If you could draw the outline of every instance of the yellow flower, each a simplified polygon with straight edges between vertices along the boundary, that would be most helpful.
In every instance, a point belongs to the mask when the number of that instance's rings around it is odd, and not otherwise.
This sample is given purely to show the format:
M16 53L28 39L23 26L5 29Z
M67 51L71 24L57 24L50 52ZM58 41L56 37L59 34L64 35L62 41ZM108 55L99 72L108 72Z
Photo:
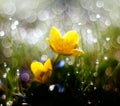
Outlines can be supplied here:
M77 50L79 43L79 36L77 32L72 30L67 32L64 36L61 36L60 32L59 31L56 27L52 27L51 31L50 32L51 39L47 38L47 40L49 44L53 51L59 54L65 55L68 56L72 55L71 56L79 55L77 56L79 56L85 53L83 52L85 51L78 49Z
M52 74L53 68L52 67L51 60L50 59L46 60L47 61L43 64L40 62L36 61L32 62L31 66L31 70L34 76L34 81L36 81L40 83L44 83L48 81Z

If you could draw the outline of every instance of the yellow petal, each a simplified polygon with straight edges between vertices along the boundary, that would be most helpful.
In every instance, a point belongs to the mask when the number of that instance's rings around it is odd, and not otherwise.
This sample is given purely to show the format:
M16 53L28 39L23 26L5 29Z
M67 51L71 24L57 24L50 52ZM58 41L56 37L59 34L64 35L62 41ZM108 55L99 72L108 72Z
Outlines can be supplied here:
M47 70L52 70L52 64L50 59L47 59L45 63L44 62L44 67L43 68L44 72L49 71Z
M57 41L61 38L61 35L59 31L56 27L52 27L51 31L50 32L50 33L52 40Z
M53 51L57 52L57 47L56 49L55 43L53 43L50 39L46 39L48 42L50 46Z
M84 50L74 49L70 52L72 56L76 56L76 55L80 56L84 54L84 51L82 51Z
M39 75L41 70L43 70L43 64L39 62L35 61L36 62L32 62L31 66L31 70L35 76L38 76Z
M71 46L70 48L75 48L79 41L79 36L77 32L75 31L68 31L64 36L64 41L65 39L64 43L65 41L67 46L67 44Z
M52 74L52 71L49 71L45 72L42 78L41 83L44 83L48 81Z

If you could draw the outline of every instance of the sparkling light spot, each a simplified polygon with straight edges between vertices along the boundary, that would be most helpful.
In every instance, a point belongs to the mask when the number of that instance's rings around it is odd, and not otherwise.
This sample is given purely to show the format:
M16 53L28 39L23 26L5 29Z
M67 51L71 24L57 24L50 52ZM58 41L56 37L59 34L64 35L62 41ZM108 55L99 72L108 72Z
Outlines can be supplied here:
M13 102L14 101L7 101L6 105L8 106L12 106Z
M12 19L10 16L9 20L11 21Z
M67 76L70 76L70 73L67 73Z
M8 73L10 71L10 67L7 67L6 70Z
M4 31L0 31L0 35L1 37L5 35Z
M106 56L104 56L104 60L107 60L109 58Z
M87 33L92 33L92 30L91 29L87 29Z
M6 78L7 77L7 73L4 73L3 76L3 78Z
M55 87L55 85L50 85L49 88L50 91L53 91Z
M15 74L18 76L21 74L18 72Z
M89 99L88 102L88 104L91 104L92 103Z
M96 14L96 18L99 19L101 17L100 14Z
M12 30L14 30L18 27L14 24L12 24L11 27Z
M93 82L90 82L90 85L93 85Z
M94 90L98 89L96 88L98 87L94 87Z
M26 102L22 103L22 106L28 106L28 103L24 103Z
M106 37L106 41L110 41L110 37Z
M97 64L99 64L99 60L97 58L96 63Z
M14 23L14 25L19 25L19 21L17 20L15 20Z
M82 25L83 24L79 22L78 25Z
M95 37L93 40L94 43L97 43L97 39Z
M5 63L4 61L4 67L8 66L7 65L6 61Z
M76 74L79 74L78 70L77 72L76 70Z

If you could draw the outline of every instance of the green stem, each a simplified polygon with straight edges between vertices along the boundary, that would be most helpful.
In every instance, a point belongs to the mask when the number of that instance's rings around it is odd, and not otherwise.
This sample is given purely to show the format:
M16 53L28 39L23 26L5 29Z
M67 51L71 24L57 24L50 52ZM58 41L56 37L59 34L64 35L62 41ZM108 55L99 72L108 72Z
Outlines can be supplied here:
M58 61L61 56L60 54L57 54L54 60L53 61L53 65Z

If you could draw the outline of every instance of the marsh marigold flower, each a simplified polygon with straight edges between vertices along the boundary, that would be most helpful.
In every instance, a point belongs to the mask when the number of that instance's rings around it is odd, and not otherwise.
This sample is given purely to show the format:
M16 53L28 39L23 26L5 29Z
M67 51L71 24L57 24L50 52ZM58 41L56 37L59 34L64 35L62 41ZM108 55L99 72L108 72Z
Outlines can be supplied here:
M44 83L48 81L52 74L53 68L52 70L52 65L50 59L46 60L46 61L43 65L41 62L35 61L31 63L31 70L34 76L34 81L36 81L40 83Z
M50 32L50 38L51 36L50 40L48 37L47 40L48 42L53 51L59 54L69 56L71 55L72 56L78 55L79 56L85 53L83 52L85 51L78 49L79 43L79 36L77 32L72 30L67 32L64 36L61 36L60 32L59 31L56 27L52 27L51 31Z

